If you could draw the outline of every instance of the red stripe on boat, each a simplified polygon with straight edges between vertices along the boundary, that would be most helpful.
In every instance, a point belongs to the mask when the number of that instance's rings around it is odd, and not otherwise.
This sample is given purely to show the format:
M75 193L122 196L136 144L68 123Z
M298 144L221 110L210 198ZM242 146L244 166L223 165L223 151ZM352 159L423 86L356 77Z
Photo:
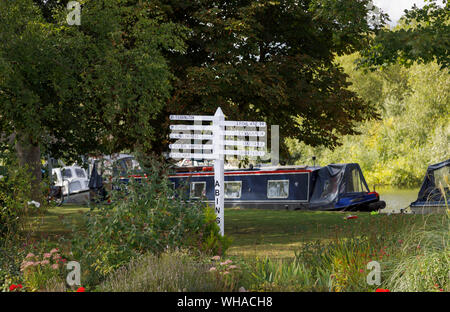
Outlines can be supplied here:
M234 172L224 172L225 175L242 175L261 174L270 174L274 173L279 174L290 173L307 172L311 173L311 170L281 170L277 171L265 171L245 172L240 171ZM207 176L214 175L214 173L213 172L210 172L206 173L177 173L179 174L169 176L169 177L190 176Z

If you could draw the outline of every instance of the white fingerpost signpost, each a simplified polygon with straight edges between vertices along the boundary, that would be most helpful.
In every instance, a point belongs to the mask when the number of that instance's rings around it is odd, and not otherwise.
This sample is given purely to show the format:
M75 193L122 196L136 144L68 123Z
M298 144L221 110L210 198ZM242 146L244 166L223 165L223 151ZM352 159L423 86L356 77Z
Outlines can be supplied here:
M266 122L242 121L225 121L225 117L219 106L214 116L182 115L170 115L170 120L175 121L201 121L212 122L212 125L169 125L172 132L169 137L172 139L191 140L195 140L199 142L206 140L211 141L205 144L190 144L182 143L169 145L171 152L168 157L175 158L205 159L214 160L214 201L216 216L216 221L220 228L220 234L224 236L224 165L225 155L235 155L256 157L265 155L265 150L242 150L225 149L225 146L242 147L265 148L265 142L251 141L245 140L246 137L261 137L266 136L266 131L247 131L225 130L225 127L266 127ZM234 136L243 137L244 140L229 140L224 137ZM189 152L187 153L183 150L188 150L192 151L193 149L202 151L209 150L213 153ZM181 133L179 131L201 131L202 134ZM211 134L203 134L205 132L209 132ZM181 148L184 152L178 152Z

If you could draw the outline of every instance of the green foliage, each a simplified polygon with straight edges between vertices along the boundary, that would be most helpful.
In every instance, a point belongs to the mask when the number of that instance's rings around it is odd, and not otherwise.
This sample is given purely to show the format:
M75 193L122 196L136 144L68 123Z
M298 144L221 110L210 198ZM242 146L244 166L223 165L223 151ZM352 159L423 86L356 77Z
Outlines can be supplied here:
M39 209L32 205L28 205L31 190L29 180L30 182L30 177L26 169L20 168L13 163L9 163L3 175L0 179L0 240L16 237L23 228L22 227L25 215L29 212L34 213ZM27 208L33 211L27 211Z
M18 284L22 282L22 278L20 269L21 261L25 256L24 250L20 245L18 240L6 242L4 239L0 239L0 292L8 291L10 284Z
M205 220L205 225L203 231L206 235L203 239L201 246L201 251L208 254L221 255L229 248L232 243L232 239L225 235L224 236L220 235L220 229L216 222L217 216L213 208L209 207L204 208Z
M95 283L95 278L100 278L120 267L139 255L149 252L157 255L165 251L183 247L207 253L218 252L224 253L229 244L229 239L220 237L215 218L211 214L210 208L206 208L203 203L195 201L187 201L184 197L184 190L173 190L172 185L164 174L163 169L155 163L146 176L139 180L131 179L127 185L121 184L114 185L114 190L111 195L111 205L104 205L92 210L85 215L85 222L79 229L74 231L74 237L72 243L73 258L79 261L87 274L88 283Z
M294 260L272 260L269 258L262 260L257 260L249 266L249 273L251 277L248 287L249 291L282 291L286 292L291 291L329 291L329 283L330 275L328 271L319 267L313 270L306 267L305 264Z
M425 6L419 8L415 5L411 10L407 10L398 27L392 30L383 30L375 37L367 49L363 50L362 54L363 58L359 62L361 66L374 69L381 66L383 67L390 64L412 65L415 62L427 63L435 61L443 68L449 67L450 61L449 48L450 42L450 3L446 0L438 6L438 0L428 0Z
M126 266L121 268L109 275L107 279L96 288L100 291L127 292L212 292L237 291L236 284L229 282L229 274L215 274L216 272L209 271L211 263L208 259L195 257L187 253L177 252L162 253L159 257L152 254L146 254L132 261Z
M171 98L161 117L162 124L159 139L155 144L159 151L165 150L167 145L167 116L171 113L187 114L198 113L213 113L219 105L228 118L238 120L253 120L256 116L270 124L280 125L280 130L285 136L298 138L313 145L324 144L328 146L335 145L339 134L354 133L354 123L376 115L370 105L364 105L354 92L347 90L347 77L340 67L332 62L335 56L363 48L367 34L375 31L367 22L367 0L330 1L326 0L302 1L287 0L279 1L213 1L178 2L161 0L152 2L155 10L161 9L164 20L187 26L191 30L186 40L186 53L171 51L165 55L176 78Z
M399 251L399 257L390 263L389 277L384 281L383 285L394 291L423 292L429 292L450 291L450 277L449 273L450 261L450 248L448 243L450 238L450 216L448 212L437 222L426 222L423 227L415 228L414 234L407 236Z
M53 249L46 253L38 254L28 253L21 264L21 269L23 276L23 278L27 291L39 291L44 289L49 280L56 279L64 279L65 274L67 271L63 269L66 261L62 257L57 249Z
M148 2L119 0L83 1L82 26L69 26L66 21L67 10L53 1L39 1L39 8L32 0L0 1L0 4L0 105L0 140L13 134L30 150L20 157L20 165L27 163L34 173L35 181L40 181L38 165L41 151L56 158L64 157L68 160L79 160L80 155L91 153L109 153L127 148L150 149L152 140L158 130L156 119L170 95L172 75L163 55L166 50L182 52L186 28L171 22L161 22L156 10L150 11ZM50 17L50 8L55 8Z
M361 97L377 106L382 117L381 121L372 121L361 123L358 129L362 134L358 136L343 136L342 141L342 146L332 150L321 147L313 148L294 140L288 140L287 144L291 153L298 163L310 162L311 156L316 154L319 165L324 165L335 162L340 163L355 162L359 163L369 184L388 184L398 186L419 186L429 164L435 163L448 158L450 139L450 91L450 77L447 69L440 69L436 63L422 64L416 64L406 68L399 65L394 65L378 71L369 73L356 69L354 63L358 56L353 55L339 58L346 71L350 75L351 87Z

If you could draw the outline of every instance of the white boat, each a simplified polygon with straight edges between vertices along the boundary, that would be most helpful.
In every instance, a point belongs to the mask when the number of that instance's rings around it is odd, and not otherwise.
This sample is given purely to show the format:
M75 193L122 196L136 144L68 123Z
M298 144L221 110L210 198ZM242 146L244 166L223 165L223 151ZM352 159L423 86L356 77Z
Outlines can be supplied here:
M61 187L63 198L63 203L84 203L88 202L89 198L89 180L88 175L86 170L79 166L73 165L71 166L66 166L58 168L53 168L52 170L54 185L57 187Z

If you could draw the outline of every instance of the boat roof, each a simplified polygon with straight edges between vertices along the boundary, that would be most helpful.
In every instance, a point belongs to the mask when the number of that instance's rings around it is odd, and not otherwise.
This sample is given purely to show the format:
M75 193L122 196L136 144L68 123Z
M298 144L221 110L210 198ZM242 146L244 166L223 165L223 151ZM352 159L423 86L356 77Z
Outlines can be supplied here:
M225 168L225 172L241 171L239 172L246 171L250 172L259 171L279 171L300 170L304 170L311 171L318 170L322 167L317 167L302 165L293 165L289 166L260 166L249 168ZM187 166L185 167L173 167L178 172L196 172L213 171L215 167L211 166Z

